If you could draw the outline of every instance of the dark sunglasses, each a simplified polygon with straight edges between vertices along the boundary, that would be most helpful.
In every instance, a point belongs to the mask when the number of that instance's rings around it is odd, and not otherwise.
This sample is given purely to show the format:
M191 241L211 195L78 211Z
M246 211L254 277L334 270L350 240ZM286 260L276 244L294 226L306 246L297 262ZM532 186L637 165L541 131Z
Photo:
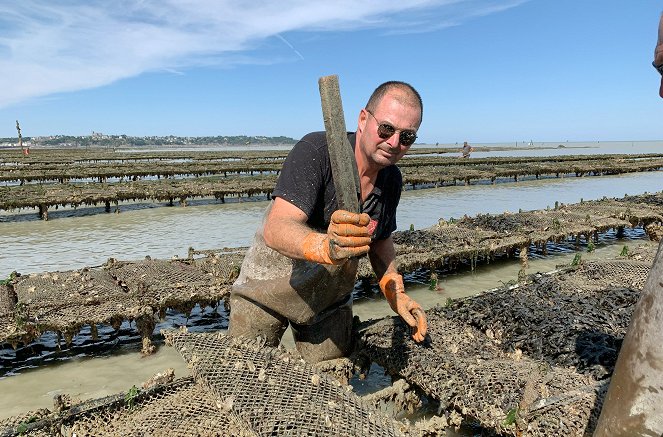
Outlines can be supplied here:
M391 137L398 131L393 126L387 123L379 123L377 119L369 109L365 109L378 123L378 127L377 131L379 138L386 139ZM399 137L399 142L401 146L407 147L411 146L415 142L417 138L416 132L409 130L401 130Z
M657 66L653 61L652 64L657 71L663 76L663 64Z

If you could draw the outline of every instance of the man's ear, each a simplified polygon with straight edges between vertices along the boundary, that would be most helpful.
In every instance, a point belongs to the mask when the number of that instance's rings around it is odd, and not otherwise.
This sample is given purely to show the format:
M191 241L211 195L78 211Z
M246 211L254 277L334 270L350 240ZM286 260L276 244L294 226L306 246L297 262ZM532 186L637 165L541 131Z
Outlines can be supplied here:
M368 115L365 109L362 109L359 114L358 119L358 126L357 130L362 134L368 119Z

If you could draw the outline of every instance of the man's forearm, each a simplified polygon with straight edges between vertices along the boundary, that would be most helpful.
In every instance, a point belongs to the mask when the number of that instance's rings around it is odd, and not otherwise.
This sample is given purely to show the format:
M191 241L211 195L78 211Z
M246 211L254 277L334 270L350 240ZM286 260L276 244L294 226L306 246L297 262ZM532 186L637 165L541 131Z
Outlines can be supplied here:
M303 251L303 243L306 237L310 235L313 231L310 227L295 220L280 218L275 218L264 229L264 236L267 246L288 257L294 259L305 259Z
M392 236L384 240L376 240L371 245L371 249L369 253L369 258L373 269L379 282L386 272L390 271L397 272L397 267L395 259L395 251L392 238Z
M271 208L263 227L263 237L267 246L290 258L310 261L322 264L334 265L343 263L350 258L363 255L369 252L371 240L367 225L370 221L370 217L366 214L359 214L337 209L332 215L330 223L326 232L317 232L307 225L307 216L296 206L277 198Z

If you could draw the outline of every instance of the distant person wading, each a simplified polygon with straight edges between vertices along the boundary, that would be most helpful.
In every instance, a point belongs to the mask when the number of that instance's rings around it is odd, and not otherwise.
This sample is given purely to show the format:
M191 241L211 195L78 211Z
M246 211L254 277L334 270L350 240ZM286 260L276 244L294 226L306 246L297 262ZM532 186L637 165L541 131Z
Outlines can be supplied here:
M465 141L463 146L461 150L461 157L464 158L469 158L472 151L474 150L473 147L468 144L469 143Z

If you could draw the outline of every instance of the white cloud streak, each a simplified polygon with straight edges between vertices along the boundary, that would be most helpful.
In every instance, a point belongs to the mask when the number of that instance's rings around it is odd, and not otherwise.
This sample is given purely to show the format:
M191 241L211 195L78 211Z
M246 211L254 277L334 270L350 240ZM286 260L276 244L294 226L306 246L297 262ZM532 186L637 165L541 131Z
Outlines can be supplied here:
M158 70L178 72L201 65L228 65L240 62L266 63L270 60L240 56L244 52L249 52L267 38L276 37L292 50L299 59L305 59L282 35L292 31L348 31L371 28L389 31L398 23L399 32L408 32L403 23L414 24L412 31L432 30L461 22L473 16L485 15L515 6L527 0L366 0L333 0L316 2L307 0L181 0L22 0L0 3L0 90L0 108L37 97L103 86L119 80Z

